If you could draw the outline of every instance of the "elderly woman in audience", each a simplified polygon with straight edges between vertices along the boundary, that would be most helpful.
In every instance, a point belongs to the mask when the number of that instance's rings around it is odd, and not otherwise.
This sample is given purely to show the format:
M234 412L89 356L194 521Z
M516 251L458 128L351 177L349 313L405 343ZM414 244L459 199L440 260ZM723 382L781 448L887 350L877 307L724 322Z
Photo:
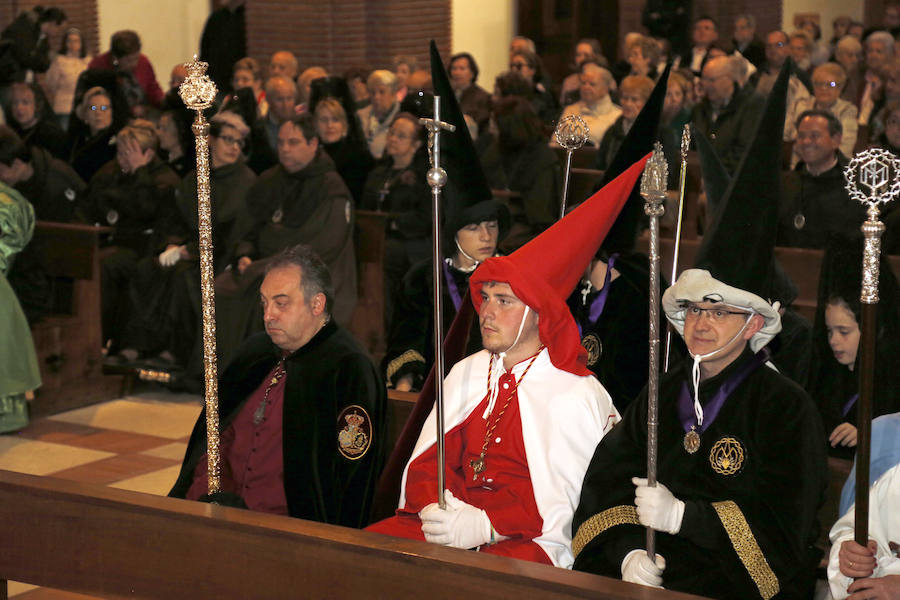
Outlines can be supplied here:
M103 334L105 340L112 340L111 353L116 353L120 348L118 341L128 321L129 304L127 294L138 260L153 253L161 230L175 212L175 192L180 182L179 177L158 157L159 139L155 126L150 121L134 120L117 134L114 150L115 158L102 167L91 179L89 189L84 201L83 211L92 222L111 227L112 231L103 244L109 248L103 252L101 271L101 298Z
M859 387L858 367L860 354L860 299L862 248L862 240L852 241L835 237L826 248L819 283L819 295L814 330L813 367L810 378L810 394L820 407L832 455L852 459L857 441L857 406ZM900 312L897 282L886 256L882 254L878 283L879 295L875 349L875 382L872 411L872 417L900 411Z
M333 160L337 171L346 184L357 204L361 201L366 178L374 165L374 161L364 140L352 134L347 113L339 100L332 97L326 97L316 103L314 110L317 132L321 146Z
M116 156L116 148L112 145L112 141L118 131L124 124L127 115L118 115L113 109L112 95L104 87L95 86L86 91L75 114L88 128L79 127L81 133L74 133L71 145L70 164L83 180L89 181L100 168Z
M607 130L618 119L622 112L620 107L612 102L609 91L616 86L610 71L592 62L582 63L580 76L581 82L580 94L581 99L574 104L567 106L563 111L561 118L573 115L579 116L585 120L590 130L590 142L597 147Z
M657 67L660 55L660 49L658 43L650 37L642 36L629 46L627 60L631 68L630 75L637 75L647 77L654 81L658 78Z
M430 215L431 195L425 177L428 167L424 129L414 115L404 112L395 117L386 133L386 142L384 155L369 174L364 187L361 208L388 213L384 265L386 302L385 322L391 324L403 278L411 265L427 258L430 247L431 221Z
M263 88L263 82L260 65L254 58L246 57L237 61L233 66L232 85L234 91L245 88L252 90L257 110L257 117L265 117L268 112L268 105L265 92ZM253 123L247 122L248 127Z
M648 77L640 75L631 75L624 78L620 86L621 114L611 127L606 130L598 149L596 164L597 169L604 170L608 168L631 127L652 92L654 85L653 80Z
M886 119L885 112L888 105L894 102L900 101L900 58L894 57L889 59L876 69L879 78L882 83L879 97L874 104L873 114L869 122L869 139L878 139L884 132Z
M845 100L857 106L865 84L862 61L863 49L861 44L857 38L845 35L839 39L835 47L834 54L835 61L843 67L847 77L845 84L840 97Z
M201 321L199 270L197 177L193 169L182 179L177 199L177 209L166 223L153 254L138 262L130 288L130 317L120 345L126 347L120 355L148 359L153 367L167 369L175 365L185 366L191 358L202 359L202 349L199 345ZM214 275L219 275L234 258L232 253L244 232L242 227L246 225L246 195L257 177L245 162L242 149L250 129L237 114L224 110L210 120L210 184L214 257Z
M537 55L528 50L517 50L511 53L509 66L510 70L517 71L528 83L532 90L531 103L535 113L545 125L551 126L559 115L559 106L555 97L542 82L543 76L541 61Z
M900 101L894 101L886 106L884 112L884 131L875 141L875 145L891 152L896 156L900 156Z
M396 98L399 83L395 75L388 70L375 70L368 76L367 86L370 94L371 104L359 110L358 115L370 151L374 158L379 159L384 153L388 130L399 112L400 106Z
M666 158L670 165L680 164L680 148L684 125L690 122L692 103L691 99L692 87L692 74L679 70L672 70L669 75L667 83L667 89L659 125L659 139L662 144ZM678 181L678 169L670 168L668 180L670 189L677 189ZM671 212L667 210L666 215Z
M558 218L561 171L556 154L547 144L540 121L527 100L517 96L511 96L495 102L494 117L498 131L498 147L508 189L518 193L519 197L509 200L513 223L503 250L511 251L517 248L551 225Z
M471 54L463 52L451 56L448 66L448 71L451 85L458 101L461 111L472 118L478 126L479 133L485 133L489 123L491 107L491 95L485 90L476 84L479 71L477 64Z
M65 154L65 135L50 110L43 92L36 84L20 83L13 83L10 92L10 102L6 111L9 117L9 125L19 136L28 147L37 146L45 149L58 158L63 158Z
M811 109L825 110L832 114L841 122L842 130L842 136L840 150L846 157L852 157L857 138L858 122L858 110L853 104L839 97L846 82L846 74L843 68L837 63L828 62L816 67L812 75L814 91L814 96L798 98L786 118L786 126L785 139L792 141L796 139L796 121L800 114ZM799 159L798 155L794 153L794 165Z
M73 108L76 85L80 74L86 69L91 57L87 56L83 36L80 30L76 28L70 28L65 34L60 52L54 57L44 79L44 85L60 125L65 130L68 126L68 122Z
M589 61L605 67L608 66L608 61L603 55L600 42L594 38L582 38L575 44L573 64L574 72L570 74L563 80L560 93L560 105L565 106L577 102L580 98L580 76L582 64Z

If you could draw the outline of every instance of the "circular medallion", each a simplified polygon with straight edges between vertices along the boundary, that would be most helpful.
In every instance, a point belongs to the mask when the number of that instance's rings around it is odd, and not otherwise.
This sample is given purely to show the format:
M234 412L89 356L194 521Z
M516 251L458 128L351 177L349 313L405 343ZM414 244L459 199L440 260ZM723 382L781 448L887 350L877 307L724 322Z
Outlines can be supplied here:
M107 212L106 218L108 225L115 225L119 219L119 215L117 211L112 209Z
M67 188L64 193L65 198L69 201L74 201L76 198L76 194L75 190L71 188Z
M685 434L683 441L683 448L690 454L694 454L699 450L700 444L700 436L693 428Z
M804 228L806 220L804 215L801 213L797 213L793 219L793 224L796 230L801 230Z
M589 333L583 337L581 341L582 345L586 350L588 355L587 362L587 367L593 367L599 360L602 354L602 343L597 335L593 333Z
M372 440L372 424L368 414L365 409L358 405L351 405L343 409L339 416L337 425L338 429L337 436L338 450L343 457L349 460L357 460L362 458L371 446Z
M283 218L283 212L281 208L277 209L276 209L272 215L271 219L273 223L277 224L281 222Z
M732 437L723 437L714 444L710 452L709 459L710 464L714 471L722 475L732 475L740 471L744 463L745 457L745 452L741 443L736 439Z

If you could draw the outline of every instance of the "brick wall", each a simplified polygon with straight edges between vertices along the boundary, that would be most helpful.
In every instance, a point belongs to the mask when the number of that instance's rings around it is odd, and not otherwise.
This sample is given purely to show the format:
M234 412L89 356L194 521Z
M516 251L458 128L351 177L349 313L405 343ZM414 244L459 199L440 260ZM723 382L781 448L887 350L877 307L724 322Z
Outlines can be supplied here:
M393 56L406 53L415 57L428 69L428 43L433 37L444 55L450 51L450 0L247 0L246 9L248 53L267 66L269 55L278 50L288 50L297 55L301 70L317 64L334 73L340 73L346 68L358 65L373 68L391 68Z
M36 5L59 7L67 13L70 26L77 27L82 30L90 53L95 55L98 51L98 13L96 0L8 0L0 2L0 29L4 28L19 14L25 10L29 10ZM103 42L104 46L109 42Z

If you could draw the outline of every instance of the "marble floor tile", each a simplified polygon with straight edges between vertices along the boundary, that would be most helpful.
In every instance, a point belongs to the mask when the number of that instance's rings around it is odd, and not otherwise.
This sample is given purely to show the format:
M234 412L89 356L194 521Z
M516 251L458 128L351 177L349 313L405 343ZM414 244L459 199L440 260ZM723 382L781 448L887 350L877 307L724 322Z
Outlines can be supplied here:
M59 444L25 439L9 436L0 436L0 469L35 475L46 475L113 456L113 453L75 447Z
M159 470L176 464L180 465L180 461L139 454L128 454L115 456L53 473L52 477L87 483L108 484L139 475Z
M141 475L124 479L108 485L109 487L145 493L160 496L166 496L174 484L180 470L180 463L166 468Z
M138 398L126 398L73 410L50 417L51 420L73 423L106 429L129 432L175 440L189 435L200 412L200 405L192 403L179 404Z
M183 460L187 446L187 441L179 441L142 451L141 454L162 458L172 459L180 462Z

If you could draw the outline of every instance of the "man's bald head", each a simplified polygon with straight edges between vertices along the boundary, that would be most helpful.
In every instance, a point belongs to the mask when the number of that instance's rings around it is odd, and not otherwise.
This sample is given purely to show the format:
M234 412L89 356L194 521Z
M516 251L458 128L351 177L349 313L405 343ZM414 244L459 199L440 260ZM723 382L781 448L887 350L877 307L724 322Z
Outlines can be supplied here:
M277 51L271 57L268 72L269 77L280 76L287 77L293 80L297 78L299 71L299 64L294 54L288 51Z
M734 58L727 56L721 56L710 59L703 67L701 82L704 94L713 105L721 105L727 103L733 94L735 82L739 80Z

